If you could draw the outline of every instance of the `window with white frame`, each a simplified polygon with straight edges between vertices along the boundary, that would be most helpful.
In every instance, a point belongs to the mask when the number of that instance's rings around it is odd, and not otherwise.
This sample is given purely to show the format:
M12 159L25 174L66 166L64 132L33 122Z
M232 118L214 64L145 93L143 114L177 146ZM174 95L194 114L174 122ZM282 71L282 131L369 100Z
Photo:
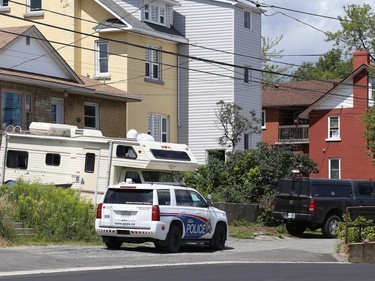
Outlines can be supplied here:
M265 129L266 127L266 110L262 110L262 129Z
M152 80L161 80L161 72L160 68L161 56L160 49L156 47L152 46L147 46L147 48L145 51L145 77Z
M0 7L8 7L9 5L8 0L0 0Z
M42 8L42 0L28 0L28 4L27 2L28 7L28 11L31 12L36 11L40 11Z
M341 177L341 167L340 158L330 158L329 161L329 178L332 179L340 179Z
M144 9L144 20L150 22L161 25L166 25L166 16L167 6L159 3L158 4L154 3L148 3L150 4L145 4Z
M328 119L328 139L331 140L339 140L340 138L340 120L339 116L329 116Z
M164 142L169 142L169 117L164 115L151 113L149 114L148 115L148 121L147 128L148 134L154 137L155 141Z
M108 69L109 61L109 43L106 41L99 41L95 42L96 57L95 66L96 72L96 76L99 77L108 76L109 74L109 67Z
M249 29L253 28L252 27L251 20L251 12L247 11L244 11L243 18L244 28Z
M58 98L52 97L51 100L51 122L54 123L60 124L64 124L64 101L62 98Z
M84 107L84 127L86 128L95 129L99 129L99 105L95 103L91 103L85 102Z

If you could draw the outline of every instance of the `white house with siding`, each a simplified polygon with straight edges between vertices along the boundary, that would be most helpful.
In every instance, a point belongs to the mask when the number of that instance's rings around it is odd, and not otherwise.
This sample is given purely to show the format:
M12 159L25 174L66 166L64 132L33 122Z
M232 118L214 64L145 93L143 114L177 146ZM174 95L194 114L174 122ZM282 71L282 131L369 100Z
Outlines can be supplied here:
M261 15L260 11L249 2L240 0L179 0L180 6L174 6L174 28L189 40L188 44L179 44L179 53L184 55L179 58L178 129L178 142L188 144L200 164L205 163L210 152L214 150L224 151L231 149L220 146L218 140L222 133L216 115L218 101L233 102L243 108L243 113L250 117L250 111L255 110L257 118L261 118L261 72ZM236 149L247 149L254 148L261 139L261 134L252 134L243 137ZM192 58L194 57L221 62L222 64L210 63Z

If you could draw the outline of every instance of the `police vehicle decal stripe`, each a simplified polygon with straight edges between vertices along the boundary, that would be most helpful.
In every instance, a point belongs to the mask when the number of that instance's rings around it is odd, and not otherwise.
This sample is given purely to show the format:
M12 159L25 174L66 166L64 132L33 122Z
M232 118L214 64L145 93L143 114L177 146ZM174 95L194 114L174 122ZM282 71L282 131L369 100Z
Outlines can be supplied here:
M198 239L205 235L206 234L211 232L212 228L210 221L210 220L204 217L199 216L195 215L178 213L162 213L159 215L166 217L175 217L181 220L184 225L185 232L184 234L184 238L187 239Z

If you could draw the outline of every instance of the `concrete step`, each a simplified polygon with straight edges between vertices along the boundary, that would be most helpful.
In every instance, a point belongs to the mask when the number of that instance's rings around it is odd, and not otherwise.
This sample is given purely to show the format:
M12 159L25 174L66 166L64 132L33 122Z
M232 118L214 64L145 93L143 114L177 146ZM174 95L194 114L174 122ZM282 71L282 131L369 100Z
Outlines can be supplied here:
M35 234L33 229L24 227L24 224L21 222L14 221L13 218L9 217L3 217L3 222L10 225L15 229L15 233L18 235L33 235Z

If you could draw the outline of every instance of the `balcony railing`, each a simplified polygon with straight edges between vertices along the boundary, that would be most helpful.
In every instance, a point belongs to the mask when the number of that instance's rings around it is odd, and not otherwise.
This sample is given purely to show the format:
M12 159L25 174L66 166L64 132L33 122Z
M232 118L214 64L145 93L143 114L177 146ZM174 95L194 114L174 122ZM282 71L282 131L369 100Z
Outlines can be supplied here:
M279 142L288 143L308 143L309 141L309 125L285 125L283 126L279 126Z

